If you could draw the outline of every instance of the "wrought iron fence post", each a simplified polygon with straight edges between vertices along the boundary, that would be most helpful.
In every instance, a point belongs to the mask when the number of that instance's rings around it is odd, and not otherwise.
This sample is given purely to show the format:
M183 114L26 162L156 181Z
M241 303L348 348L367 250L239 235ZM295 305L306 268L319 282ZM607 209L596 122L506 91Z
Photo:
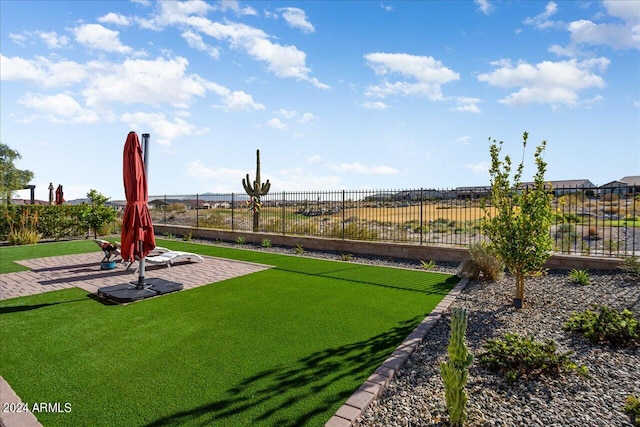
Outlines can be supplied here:
M420 214L419 212L420 218L419 228L420 230L420 245L424 244L423 243L423 215L424 195L424 190L422 187L420 190Z
M165 226L167 222L166 219L167 204L166 199L166 193L164 196L163 213L163 223Z
M345 190L342 190L342 239L346 238L345 237Z
M200 208L199 201L199 194L196 194L196 228L199 228L199 210L200 212L199 206Z
M285 203L286 198L285 191L283 191L282 194L282 202L281 200L282 206L282 234L285 235L286 233L286 201Z
M234 198L235 193L231 193L231 230L234 231L235 231L235 196Z

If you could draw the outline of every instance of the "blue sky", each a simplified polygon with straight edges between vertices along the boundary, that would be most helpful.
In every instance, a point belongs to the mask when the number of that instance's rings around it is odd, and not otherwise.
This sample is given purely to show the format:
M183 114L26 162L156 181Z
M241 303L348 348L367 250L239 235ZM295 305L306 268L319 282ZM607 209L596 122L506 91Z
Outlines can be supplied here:
M153 195L213 192L243 192L241 181L247 172L254 178L256 148L261 150L262 179L270 178L273 191L332 189L370 189L437 188L488 184L489 137L505 141L503 152L518 160L522 157L521 136L527 130L530 136L526 157L531 161L535 145L546 139L547 180L588 178L598 185L640 172L640 1L315 1L283 2L20 1L0 1L0 123L1 141L23 155L17 166L35 172L36 197L47 200L49 183L64 185L66 199L80 198L92 188L115 200L123 200L122 151L128 131L151 134L148 186ZM529 160L525 179L535 172Z

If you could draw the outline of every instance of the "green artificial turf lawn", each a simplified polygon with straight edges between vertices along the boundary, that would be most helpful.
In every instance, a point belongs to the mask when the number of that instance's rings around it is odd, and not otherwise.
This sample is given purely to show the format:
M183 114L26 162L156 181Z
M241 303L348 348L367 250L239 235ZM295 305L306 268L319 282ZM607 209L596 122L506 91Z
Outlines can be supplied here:
M158 241L159 245L174 249L273 265L272 269L124 306L108 305L87 297L87 292L75 288L0 302L0 373L26 403L51 402L70 403L71 413L36 413L43 426L90 425L94 426L253 425L282 426L321 426L386 358L457 282L456 277L416 270L411 271L171 241ZM9 250L3 248L0 253L3 258Z
M98 246L91 240L81 240L83 241L61 242L56 242L41 244L4 247L0 247L0 274L27 270L27 268L13 262L19 260L30 259L53 256L57 256L84 253L99 250Z

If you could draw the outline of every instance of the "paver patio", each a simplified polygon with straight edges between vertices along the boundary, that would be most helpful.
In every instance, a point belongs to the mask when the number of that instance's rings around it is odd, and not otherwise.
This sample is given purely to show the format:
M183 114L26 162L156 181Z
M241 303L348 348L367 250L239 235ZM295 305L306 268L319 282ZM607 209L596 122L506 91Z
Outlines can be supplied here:
M78 287L94 295L101 287L136 281L138 277L133 266L127 270L125 263L117 263L115 269L107 270L100 270L101 253L87 253L83 254L58 256L19 261L16 262L31 270L0 275L0 300L13 298L70 288ZM172 267L158 266L146 266L145 278L159 278L182 283L185 290L264 270L271 267L263 265L205 256L202 263L185 262L175 263Z

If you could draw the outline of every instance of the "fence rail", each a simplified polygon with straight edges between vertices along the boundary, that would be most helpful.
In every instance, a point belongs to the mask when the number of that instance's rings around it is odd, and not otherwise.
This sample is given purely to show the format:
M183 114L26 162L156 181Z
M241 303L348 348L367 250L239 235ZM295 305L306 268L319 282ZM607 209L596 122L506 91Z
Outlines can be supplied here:
M486 216L481 204L490 200L490 189L485 187L468 189L442 190L427 189L407 190L356 190L289 192L273 192L261 198L259 212L260 218L258 231L296 235L417 244L464 246L487 239L482 230L482 219ZM572 187L554 188L552 205L555 219L550 231L558 253L615 257L640 254L640 193L624 187L601 190ZM218 194L206 194L150 196L149 201L154 222L167 225L181 225L237 231L252 231L253 215L247 194L238 193ZM492 207L486 206L491 213Z

